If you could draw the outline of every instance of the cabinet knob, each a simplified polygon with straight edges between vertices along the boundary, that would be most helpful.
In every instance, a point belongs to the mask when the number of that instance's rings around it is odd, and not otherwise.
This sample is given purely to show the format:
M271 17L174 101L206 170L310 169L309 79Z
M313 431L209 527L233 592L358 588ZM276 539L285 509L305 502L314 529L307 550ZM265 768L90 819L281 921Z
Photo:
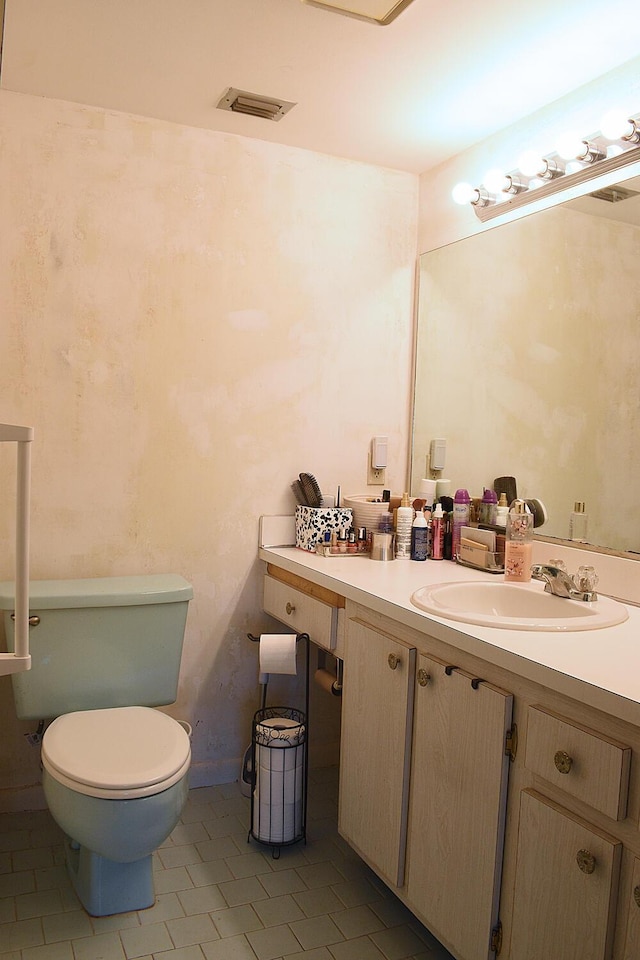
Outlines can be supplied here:
M640 907L640 885L636 885L633 890L633 897L635 902L638 907Z
M424 687L428 684L431 679L431 675L423 668L420 668L417 672L417 680L419 685Z
M577 852L576 859L579 869L586 874L591 874L595 871L596 862L595 858L587 849L582 849Z
M289 602L287 602L285 609L287 614L290 615L295 612L296 607Z
M388 656L388 664L391 670L395 670L401 662L401 658L397 654L391 653Z
M568 774L571 769L573 761L572 757L564 751L557 751L554 756L554 761L557 771L562 774Z

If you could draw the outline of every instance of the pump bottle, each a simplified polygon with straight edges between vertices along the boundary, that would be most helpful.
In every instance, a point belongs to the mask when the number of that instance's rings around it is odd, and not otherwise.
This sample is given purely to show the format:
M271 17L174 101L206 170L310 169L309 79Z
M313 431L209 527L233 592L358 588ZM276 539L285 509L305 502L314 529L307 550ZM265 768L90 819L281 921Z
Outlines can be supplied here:
M431 559L436 560L440 560L444 559L444 524L445 522L443 510L441 503L436 503L431 521Z
M517 583L525 583L530 581L531 574L533 528L533 517L526 503L522 500L515 499L511 505L508 516L506 531L505 556L505 581Z

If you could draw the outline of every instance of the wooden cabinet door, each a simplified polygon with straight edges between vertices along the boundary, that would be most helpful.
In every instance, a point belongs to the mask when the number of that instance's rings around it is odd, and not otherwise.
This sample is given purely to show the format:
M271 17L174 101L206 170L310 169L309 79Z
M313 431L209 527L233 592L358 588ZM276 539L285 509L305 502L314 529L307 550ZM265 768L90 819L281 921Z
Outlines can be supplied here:
M631 884L630 899L625 944L625 951L623 955L623 960L637 960L640 956L640 859L636 858L633 863L633 872Z
M352 619L347 625L347 644L344 664L338 829L349 842L386 879L398 887L403 883L408 803L408 771L410 755L415 650Z
M612 948L615 902L621 854L621 842L532 790L523 790L521 796L513 922L509 960L539 960L550 957L556 960L609 960Z
M506 735L511 724L512 696L489 683L478 682L470 675L421 654L417 666L409 824L407 888L408 901L425 919L432 930L455 955L468 960L484 960L493 955L490 945L492 927L497 923L509 759L505 752Z

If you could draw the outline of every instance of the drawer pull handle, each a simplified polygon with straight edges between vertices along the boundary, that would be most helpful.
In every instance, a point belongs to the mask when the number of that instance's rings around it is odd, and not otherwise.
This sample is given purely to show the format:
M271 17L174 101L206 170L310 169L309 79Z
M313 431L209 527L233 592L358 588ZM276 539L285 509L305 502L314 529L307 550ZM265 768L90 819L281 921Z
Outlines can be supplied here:
M640 885L636 885L633 890L633 894L634 900L637 906L640 907Z
M388 664L391 670L396 670L402 659L397 655L391 652L388 656Z
M431 679L431 675L424 669L420 668L417 673L417 678L419 685L424 687L429 683Z
M296 607L289 602L287 602L285 609L287 614L290 615L295 612Z
M554 756L554 761L557 771L562 774L568 774L571 769L573 761L572 757L564 751L557 751Z
M586 874L591 874L595 871L596 862L595 857L587 849L582 849L577 852L576 859L579 869Z

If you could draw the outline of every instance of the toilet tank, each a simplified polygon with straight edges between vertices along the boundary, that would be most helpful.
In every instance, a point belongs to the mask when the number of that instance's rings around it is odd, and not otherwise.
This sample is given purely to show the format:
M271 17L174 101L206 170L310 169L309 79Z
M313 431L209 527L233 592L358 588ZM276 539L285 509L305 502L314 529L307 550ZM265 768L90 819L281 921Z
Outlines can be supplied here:
M28 629L32 667L30 671L12 676L16 713L19 718L44 719L79 710L135 705L154 706L175 702L188 604L193 595L192 586L179 575L164 574L92 579L29 581L30 618L38 617L39 622ZM15 584L3 581L0 585L0 610L4 610L4 623L8 651L13 650L14 636L12 614L14 608Z

